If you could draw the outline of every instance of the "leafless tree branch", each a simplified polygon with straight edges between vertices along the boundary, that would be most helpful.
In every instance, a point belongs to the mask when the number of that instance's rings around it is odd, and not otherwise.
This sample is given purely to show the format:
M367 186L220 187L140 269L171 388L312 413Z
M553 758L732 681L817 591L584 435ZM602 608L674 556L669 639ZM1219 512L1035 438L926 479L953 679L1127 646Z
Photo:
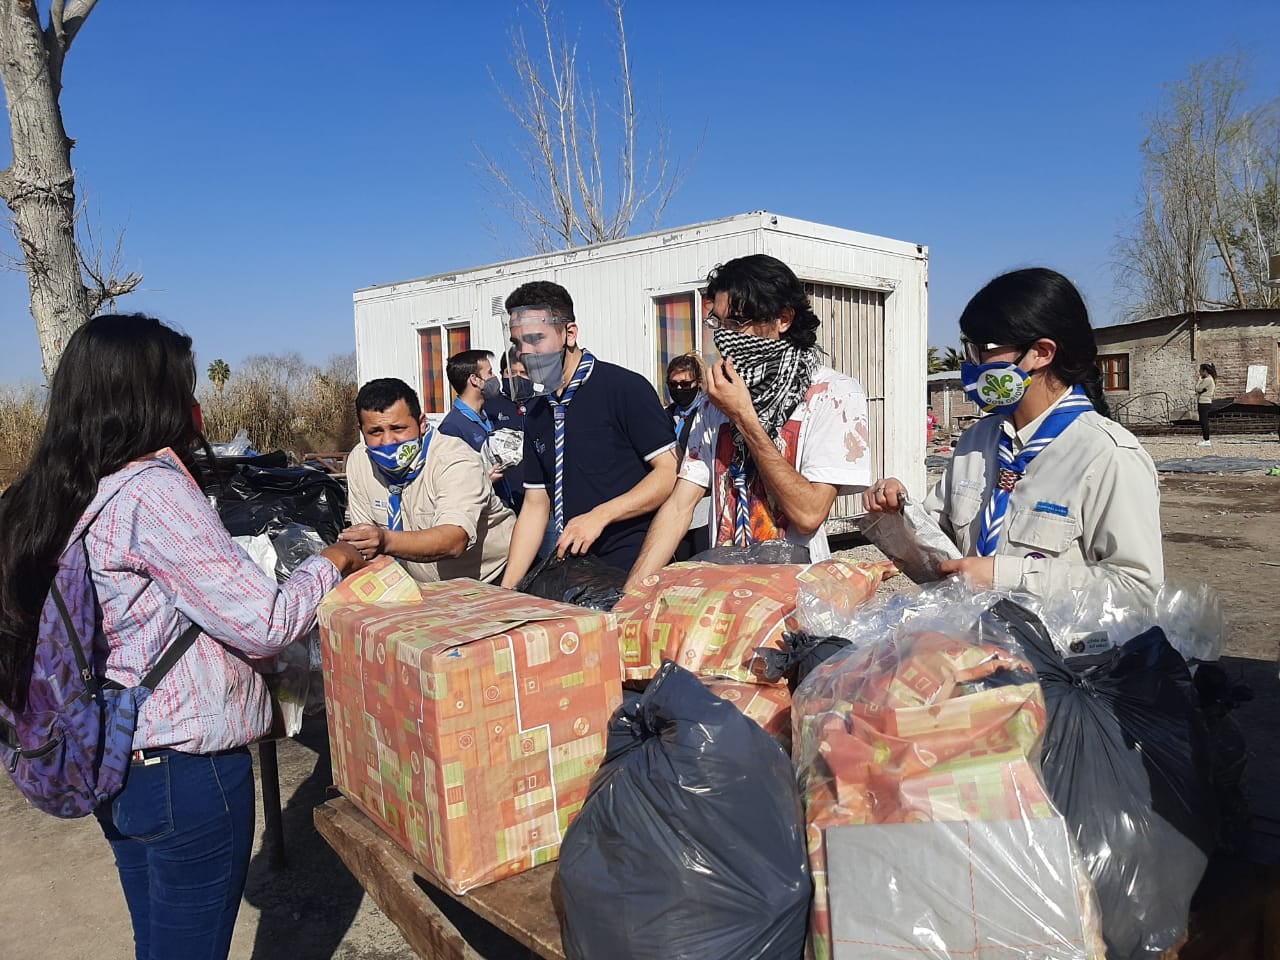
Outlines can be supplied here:
M598 92L579 72L579 44L569 39L549 0L528 0L524 9L534 17L539 31L536 56L522 25L512 27L510 61L518 92L513 94L494 78L505 108L515 120L525 145L515 150L515 162L479 148L479 167L499 207L509 215L536 251L606 241L625 236L641 213L650 212L655 224L684 177L668 158L669 138L659 126L649 147L641 149L642 127L624 18L625 0L609 0L616 35L618 106L609 112L617 126L602 123ZM616 143L618 165L605 161Z

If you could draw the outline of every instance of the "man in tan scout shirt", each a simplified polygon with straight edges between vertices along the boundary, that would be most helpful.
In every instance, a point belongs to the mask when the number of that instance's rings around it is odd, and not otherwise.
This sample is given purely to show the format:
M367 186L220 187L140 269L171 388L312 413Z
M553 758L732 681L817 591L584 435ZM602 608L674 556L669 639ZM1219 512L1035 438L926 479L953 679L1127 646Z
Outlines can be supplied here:
M363 441L354 448L348 459L348 518L351 524L339 537L353 544L368 560L382 553L400 559L413 577L423 583L465 577L495 583L503 572L516 516L495 494L480 457L465 441L437 433L423 417L417 393L400 379L386 378L369 382L357 393L356 410Z

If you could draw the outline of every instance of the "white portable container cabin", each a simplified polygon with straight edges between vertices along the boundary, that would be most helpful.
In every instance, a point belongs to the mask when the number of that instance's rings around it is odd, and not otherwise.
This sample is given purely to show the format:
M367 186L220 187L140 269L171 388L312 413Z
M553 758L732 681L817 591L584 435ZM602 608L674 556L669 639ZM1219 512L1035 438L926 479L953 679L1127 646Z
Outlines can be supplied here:
M500 353L505 347L503 302L512 289L531 280L551 280L564 286L574 299L580 342L601 358L629 368L649 378L666 404L665 366L672 357L691 351L714 357L711 331L703 326L699 292L713 266L741 256L765 252L787 263L804 282L821 324L817 338L829 365L856 378L868 396L875 476L897 476L913 491L924 492L928 250L923 246L758 211L719 220L466 270L366 288L354 293L355 335L359 381L396 376L417 387L428 415L444 415L453 401L443 368L448 355L477 347ZM833 521L861 513L860 497L841 497L832 512ZM839 533L843 525L832 522L828 530Z

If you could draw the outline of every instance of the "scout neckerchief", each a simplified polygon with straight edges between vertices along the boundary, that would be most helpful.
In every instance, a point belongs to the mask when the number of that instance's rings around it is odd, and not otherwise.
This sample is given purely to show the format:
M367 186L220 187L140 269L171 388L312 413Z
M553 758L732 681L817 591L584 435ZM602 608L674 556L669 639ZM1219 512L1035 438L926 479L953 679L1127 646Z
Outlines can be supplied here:
M1012 491L1025 473L1033 459L1064 431L1081 414L1093 409L1093 404L1078 384L1055 406L1017 456L1013 455L1013 439L1002 428L998 448L1000 467L983 518L978 544L978 555L991 557L996 551Z
M703 397L701 391L696 399L691 403L687 409L681 409L676 405L673 416L673 423L678 444L683 450L687 445L687 432L691 426L693 416L700 408Z
M429 423L420 438L399 443L365 448L375 470L388 485L387 529L392 530L403 530L402 501L401 495L404 488L419 476L423 468L428 448L434 432Z
M557 533L563 532L565 526L564 505L564 454L565 420L566 409L577 390L587 379L593 370L595 359L591 353L584 350L574 374L560 397L550 391L546 396L551 405L554 418L554 475L553 498L555 529Z
M784 454L781 428L804 399L820 364L814 350L797 348L785 339L770 339L719 328L714 331L715 344L722 356L733 358L734 368L748 387L754 408L762 427ZM749 456L745 441L735 429L734 436L735 450L729 469L735 501L734 543L737 547L751 544L749 495Z

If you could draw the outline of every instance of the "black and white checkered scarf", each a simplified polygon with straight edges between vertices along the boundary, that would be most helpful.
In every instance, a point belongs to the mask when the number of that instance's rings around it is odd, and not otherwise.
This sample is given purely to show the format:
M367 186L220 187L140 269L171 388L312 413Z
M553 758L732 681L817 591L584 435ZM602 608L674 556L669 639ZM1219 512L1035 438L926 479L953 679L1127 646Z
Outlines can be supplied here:
M748 387L756 414L766 432L782 451L781 428L803 400L820 365L817 350L799 349L784 339L768 339L721 328L714 331L714 341L722 356L733 360L735 369ZM735 462L742 463L745 459L745 442L735 430Z

